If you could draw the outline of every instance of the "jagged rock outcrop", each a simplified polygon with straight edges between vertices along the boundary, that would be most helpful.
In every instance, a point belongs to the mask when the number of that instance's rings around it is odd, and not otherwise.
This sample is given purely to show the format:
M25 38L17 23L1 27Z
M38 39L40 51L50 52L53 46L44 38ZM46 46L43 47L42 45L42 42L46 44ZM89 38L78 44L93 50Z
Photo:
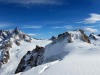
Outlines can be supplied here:
M66 32L62 34L59 34L57 38L53 40L55 41L52 42L56 43L55 42L64 40L66 37L67 42L70 43L71 43L75 40L80 39L82 41L89 43L91 43L88 36L85 34L83 30L79 30L71 32Z
M1 65L7 63L10 57L10 55L9 50L3 50L1 54L0 61L0 68L1 66Z
M89 38L94 40L98 40L97 39L94 34L95 33L93 33L89 35Z
M88 36L85 34L83 30L78 30L81 32L82 36L81 36L83 41L88 42L86 43L91 43Z
M72 42L71 34L67 32L66 32L62 34L60 34L58 35L58 39L63 40L61 39L67 38L67 42L70 43Z
M57 38L58 37L52 36L50 40L55 41Z
M7 31L3 30L0 30L0 45L1 43L0 48L0 68L4 63L5 65L8 61L10 57L9 51L10 53L10 48L12 48L12 46L14 43L18 46L19 46L21 45L21 41L31 42L32 38L31 40L31 37L22 32L16 27L14 30L5 30ZM7 54L7 55L6 56L6 54Z
M13 34L14 32L17 36L20 32L17 27L16 27L13 32Z
M22 72L27 70L38 65L39 65L43 63L43 59L44 49L43 47L36 46L35 50L34 48L33 51L28 51L25 56L21 59L21 61L18 66L15 72L15 74L19 72Z

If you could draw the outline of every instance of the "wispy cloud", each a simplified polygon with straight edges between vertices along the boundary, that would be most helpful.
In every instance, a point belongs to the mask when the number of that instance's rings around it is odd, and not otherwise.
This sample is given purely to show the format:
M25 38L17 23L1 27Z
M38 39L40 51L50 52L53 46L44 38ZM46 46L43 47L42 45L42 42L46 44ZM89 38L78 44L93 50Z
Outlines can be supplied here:
M94 13L90 14L90 17L85 19L85 21L84 22L88 24L89 23L95 23L99 21L100 21L100 14L99 14Z
M62 29L60 28L67 29L73 29L73 26L69 25L66 25L62 26L55 26L50 28L57 29Z
M21 28L32 29L38 29L43 27L41 26L35 25L29 26L31 25L24 25L23 27L19 27Z
M12 24L6 23L0 23L0 28L7 28L12 26Z
M32 33L28 33L29 36L36 36L37 34Z
M100 22L100 14L92 13L91 12L90 17L87 18L82 21L78 22L75 23L82 23L87 24L91 24L95 23Z
M61 4L63 3L58 0L0 0L0 2L11 3L26 4Z
M98 32L98 30L93 28L85 28L84 30L88 32L93 33Z
M49 34L53 34L53 32L49 32Z
M28 33L29 36L39 36L43 34L33 33Z

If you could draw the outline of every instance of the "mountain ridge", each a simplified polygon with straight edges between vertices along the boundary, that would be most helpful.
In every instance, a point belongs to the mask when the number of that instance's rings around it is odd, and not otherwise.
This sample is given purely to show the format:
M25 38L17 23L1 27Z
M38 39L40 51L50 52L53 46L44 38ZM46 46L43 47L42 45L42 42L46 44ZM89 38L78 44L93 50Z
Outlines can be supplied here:
M82 54L89 52L90 54L92 51L92 47L94 51L94 49L98 49L95 51L98 51L99 45L100 47L99 40L100 37L98 35L90 34L90 36L87 36L83 30L70 31L60 34L56 37L53 37L49 40L39 40L35 39L24 33L17 28L15 28L15 29L7 32L3 31L0 32L0 37L3 41L1 42L0 51L0 73L3 75L12 75L17 74L22 72L25 73L29 71L34 68L41 66L45 64L47 64L51 63L51 64L56 61L59 62L65 60L66 56ZM93 38L94 35L97 40L94 39L92 41L91 37ZM10 67L13 66L11 69L5 67ZM4 34L8 36L9 37L5 37ZM9 32L10 34L7 33ZM91 48L91 52L90 50ZM3 57L2 55L3 53ZM36 75L38 75L37 73Z

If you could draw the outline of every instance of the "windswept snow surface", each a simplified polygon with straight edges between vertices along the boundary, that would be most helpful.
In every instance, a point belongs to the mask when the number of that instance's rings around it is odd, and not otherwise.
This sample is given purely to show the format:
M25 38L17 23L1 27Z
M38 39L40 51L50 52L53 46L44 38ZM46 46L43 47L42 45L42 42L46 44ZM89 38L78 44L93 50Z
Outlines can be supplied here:
M3 66L0 71L0 75L13 75L21 59L26 53L27 51L32 50L34 49L36 45L43 46L45 46L46 44L44 55L44 61L42 65L39 65L28 70L27 71L16 74L15 75L100 75L100 40L92 40L92 42L91 44L84 41L83 42L81 34L79 31L71 32L70 30L72 42L68 42L68 41L70 37L68 34L69 37L64 36L57 39L59 40L56 41L51 43L51 41L47 40L37 40L33 39L32 43L27 43L22 41L21 44L22 42L21 46L18 46L14 45L11 51L11 58L7 64L3 65Z
M100 46L98 45L91 44L84 42L80 40L76 40L72 43L66 43L66 39L65 39L61 42L59 42L55 44L52 43L46 46L46 50L44 55L45 59L44 64L36 67L34 67L31 69L27 71L20 74L21 75L34 75L32 74L37 75L100 75ZM51 63L56 62L53 64Z
M49 40L40 40L32 39L32 42L30 43L23 41L21 41L21 45L19 46L18 46L14 44L13 45L12 47L14 48L11 48L10 53L10 59L8 63L2 66L2 68L0 70L0 75L14 75L14 73L17 67L20 62L21 58L28 52L26 51L30 51L33 50L36 46L37 45L44 47L46 45L52 42Z
M64 60L58 62L52 65L47 68L41 73L40 73L43 66L45 67L47 65L51 63L48 63L44 65L39 66L30 70L25 72L26 73L22 73L19 75L34 75L32 74L37 75L100 75L100 58L99 60L100 56L100 55L86 55L82 54L84 55L69 55L64 58Z
M75 53L70 54L66 56L65 56L63 60L57 60L59 61L54 64L52 65L49 65L53 63L51 62L52 63L47 63L44 65L39 66L35 67L30 70L25 72L26 73L22 73L19 75L34 75L32 74L37 75L100 75L100 52L99 47L97 48L92 48L94 49L89 48L88 50L83 52L84 51L81 51L78 53L75 52Z

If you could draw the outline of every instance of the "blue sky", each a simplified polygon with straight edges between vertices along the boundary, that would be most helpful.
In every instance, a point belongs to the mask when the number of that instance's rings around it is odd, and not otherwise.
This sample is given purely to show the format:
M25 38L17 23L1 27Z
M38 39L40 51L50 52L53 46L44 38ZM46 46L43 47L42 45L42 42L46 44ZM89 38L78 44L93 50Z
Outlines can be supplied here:
M34 37L43 38L49 38L53 35L57 35L58 34L69 30L84 29L86 31L92 32L99 33L100 27L100 0L0 0L0 29L11 29L17 27L26 33Z

